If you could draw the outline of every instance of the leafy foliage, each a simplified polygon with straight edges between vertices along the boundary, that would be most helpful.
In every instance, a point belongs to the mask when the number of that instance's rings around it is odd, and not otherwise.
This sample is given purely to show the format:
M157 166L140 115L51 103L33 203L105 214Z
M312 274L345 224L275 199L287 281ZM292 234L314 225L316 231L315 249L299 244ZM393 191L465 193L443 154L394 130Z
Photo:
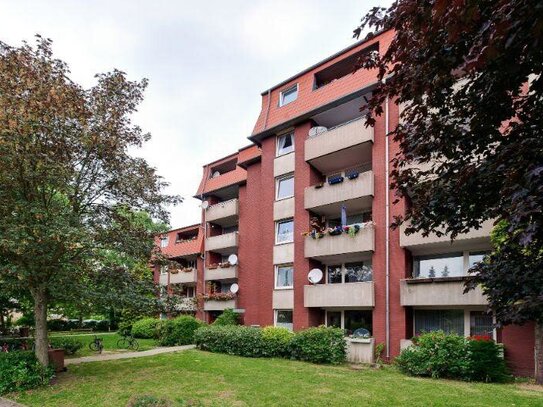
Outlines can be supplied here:
M346 358L346 344L343 329L321 326L304 330L296 333L290 344L290 352L292 358L315 363L327 363L336 364L344 362Z
M160 327L162 321L156 318L143 318L133 323L131 331L132 335L137 338L150 339L155 339L159 337Z
M469 370L469 378L474 381L491 382L503 382L510 379L510 375L503 356L503 351L492 339L472 339L468 340Z
M268 357L290 357L290 344L294 336L294 333L283 327L274 327L270 326L262 329L262 338L264 345L264 354Z
M213 325L238 325L239 323L239 314L235 313L232 309L225 309L221 315L219 315L213 323Z
M10 392L29 389L45 385L50 381L54 374L52 368L42 366L38 361L32 352L26 351L24 352L18 352L0 353L0 395Z
M72 338L66 337L54 338L54 337L50 339L50 344L53 348L58 349L63 349L66 355L74 355L83 347L83 343L79 340Z
M181 316L174 319L164 321L160 324L159 333L159 344L162 346L186 345L194 343L194 331L206 324L192 316Z

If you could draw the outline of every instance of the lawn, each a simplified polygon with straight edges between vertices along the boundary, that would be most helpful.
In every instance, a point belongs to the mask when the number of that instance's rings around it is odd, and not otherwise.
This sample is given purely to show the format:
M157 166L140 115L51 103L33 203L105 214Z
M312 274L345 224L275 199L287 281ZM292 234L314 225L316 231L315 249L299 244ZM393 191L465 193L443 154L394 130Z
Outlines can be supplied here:
M51 335L51 338L56 338L67 337L78 340L83 343L83 347L74 355L68 357L77 357L93 355L97 354L89 349L89 344L94 340L94 334L82 334L80 335ZM118 348L117 343L121 336L115 333L96 333L96 336L103 339L104 353L109 352L114 352L127 351L127 349ZM151 339L137 339L139 346L138 351L148 350L158 346L155 340Z
M125 406L132 396L151 395L168 398L174 406L198 405L213 406L345 406L349 405L376 406L543 406L543 389L526 384L509 384L505 385L473 383L416 378L404 376L391 367L379 369L366 368L354 369L349 366L324 366L279 359L251 359L193 350L182 352L135 359L88 363L69 367L69 371L60 375L56 383L47 388L7 396L29 406Z

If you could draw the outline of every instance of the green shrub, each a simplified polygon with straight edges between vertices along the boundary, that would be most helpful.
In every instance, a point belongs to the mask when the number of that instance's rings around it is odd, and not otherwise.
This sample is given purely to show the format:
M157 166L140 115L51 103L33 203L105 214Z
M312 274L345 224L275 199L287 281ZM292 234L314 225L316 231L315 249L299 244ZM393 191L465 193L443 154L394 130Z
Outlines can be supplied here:
M24 315L15 321L14 325L24 327L33 327L35 324L35 322L33 314L24 314Z
M225 309L221 315L219 315L213 323L213 325L225 326L226 325L239 325L239 315L236 313L231 309Z
M320 326L321 327L310 328L296 333L290 342L290 352L291 358L316 363L326 363L338 364L344 362L346 358L346 343L343 330L336 328Z
M105 319L104 320L100 320L96 321L95 325L93 329L95 331L108 331L110 326L109 320Z
M130 336L132 333L132 322L130 321L124 321L119 324L117 333L122 336Z
M151 339L157 339L159 334L159 327L161 320L154 318L143 318L133 323L131 334L136 338Z
M69 321L61 319L53 319L47 321L47 327L49 331L64 331L68 330Z
M212 325L199 328L194 335L194 341L198 348L212 352L249 357L261 357L265 356L262 340L262 330L258 328L254 328L245 326L216 326Z
M5 338L0 340L0 346L2 346L7 345L7 346L10 351L29 350L32 348L34 341L33 339L28 338Z
M272 357L290 357L290 343L294 335L291 331L286 328L280 327L273 327L265 327L262 331L263 348L265 356Z
M58 349L63 349L66 355L73 355L77 353L83 346L82 342L76 339L67 337L61 337L59 338L50 338L50 343L53 348Z
M180 316L180 317L162 322L160 327L159 338L159 342L161 346L187 345L194 343L194 332L199 328L203 326L203 322L191 316Z
M506 365L505 361L502 356L503 349L491 339L472 339L468 341L469 373L469 380L475 381L492 382L504 382L510 380L511 376Z
M48 383L53 376L53 368L44 368L37 360L32 352L28 351L17 351L19 352L0 353L0 395L10 392L24 390L34 388Z

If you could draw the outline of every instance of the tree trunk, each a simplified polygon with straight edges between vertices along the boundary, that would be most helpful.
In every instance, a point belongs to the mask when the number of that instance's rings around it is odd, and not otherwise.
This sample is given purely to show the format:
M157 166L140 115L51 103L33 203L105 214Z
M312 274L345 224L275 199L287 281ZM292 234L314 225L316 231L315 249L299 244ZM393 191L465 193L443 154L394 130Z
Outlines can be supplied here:
M543 323L537 322L535 324L535 377L536 383L542 385L543 383Z
M47 316L47 298L43 288L39 288L35 290L32 290L32 295L34 302L35 331L34 335L35 343L35 354L39 362L44 366L48 366L49 363L48 352Z

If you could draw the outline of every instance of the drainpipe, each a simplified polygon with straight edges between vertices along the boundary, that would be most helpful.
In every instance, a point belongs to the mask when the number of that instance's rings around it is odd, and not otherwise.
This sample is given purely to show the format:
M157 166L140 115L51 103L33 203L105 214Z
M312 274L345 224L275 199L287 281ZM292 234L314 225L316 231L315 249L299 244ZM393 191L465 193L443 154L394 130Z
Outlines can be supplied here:
M267 127L267 124L268 120L269 112L271 105L271 89L269 89L267 93L268 99L268 103L266 112L265 117L263 129L264 131Z
M386 357L388 361L390 358L390 218L389 177L389 99L387 95L385 103L385 222L386 226L385 233L385 270L386 274L385 289L385 320L386 342Z

